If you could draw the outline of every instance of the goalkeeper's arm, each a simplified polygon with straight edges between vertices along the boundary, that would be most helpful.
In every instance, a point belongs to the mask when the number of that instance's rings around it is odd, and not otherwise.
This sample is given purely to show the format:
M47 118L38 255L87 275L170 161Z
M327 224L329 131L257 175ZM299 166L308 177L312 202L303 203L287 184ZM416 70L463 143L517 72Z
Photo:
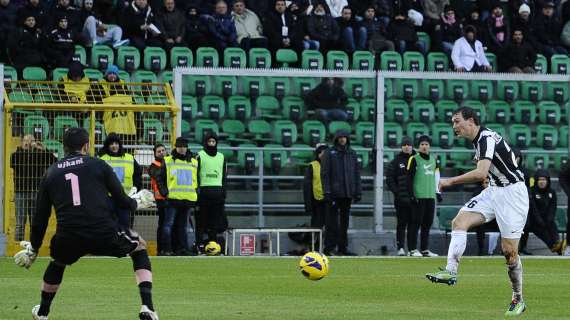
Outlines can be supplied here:
M39 190L37 195L36 204L36 210L33 216L31 226L31 234L30 238L32 249L36 252L40 249L48 226L49 218L51 214L51 209L52 205L49 197L47 185L46 181L45 176L40 183Z

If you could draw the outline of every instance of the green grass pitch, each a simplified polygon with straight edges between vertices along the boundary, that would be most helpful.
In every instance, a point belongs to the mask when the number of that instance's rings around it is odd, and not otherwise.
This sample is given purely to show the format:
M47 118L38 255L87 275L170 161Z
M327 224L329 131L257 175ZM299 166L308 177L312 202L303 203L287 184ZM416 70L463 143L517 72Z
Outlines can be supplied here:
M511 293L503 258L482 259L465 257L462 262L458 284L453 287L431 283L424 278L424 274L445 264L444 258L332 258L330 275L321 281L313 282L305 279L297 269L298 259L280 258L245 258L216 257L212 258L153 258L154 286L154 304L162 319L380 319L502 319L508 305ZM130 259L86 258L66 270L62 286L54 301L49 319L136 319L140 303L137 289L134 282ZM570 259L524 259L524 293L529 308L522 318L529 319L570 319ZM31 319L31 307L39 302L39 287L48 259L38 259L29 271L16 267L11 258L0 258L0 320Z

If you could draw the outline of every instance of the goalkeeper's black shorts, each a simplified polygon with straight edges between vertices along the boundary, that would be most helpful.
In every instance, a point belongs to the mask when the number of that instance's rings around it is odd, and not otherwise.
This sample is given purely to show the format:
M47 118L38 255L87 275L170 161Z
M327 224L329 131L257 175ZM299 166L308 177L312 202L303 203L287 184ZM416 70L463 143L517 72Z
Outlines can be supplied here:
M129 230L111 233L108 237L100 237L94 238L82 237L75 235L66 235L56 234L52 237L50 247L50 255L55 261L66 265L70 265L76 262L82 257L86 255L124 257L128 255L136 249L139 244L139 236L134 231Z

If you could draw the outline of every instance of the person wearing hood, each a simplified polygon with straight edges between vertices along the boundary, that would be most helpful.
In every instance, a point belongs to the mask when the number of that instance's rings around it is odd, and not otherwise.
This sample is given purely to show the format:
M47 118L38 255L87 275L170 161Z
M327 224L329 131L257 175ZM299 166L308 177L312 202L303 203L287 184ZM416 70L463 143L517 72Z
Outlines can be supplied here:
M87 101L87 93L91 87L90 79L84 74L83 67L81 63L77 61L71 61L68 71L67 75L63 76L61 80L63 83L63 87L64 91L72 102L77 103L83 103Z
M325 254L329 254L354 255L348 251L348 238L347 234L350 214L350 209L352 202L356 203L360 201L362 196L361 183L360 167L357 160L357 154L350 146L350 135L348 131L340 130L335 133L334 145L325 152L321 161L321 179L323 187L324 198L328 205L327 215L325 218ZM338 249L335 253L334 249Z
M146 46L160 46L161 44L157 27L153 24L155 19L153 10L148 4L148 0L133 0L131 4L126 9L124 15L124 24L123 29L125 32L125 37L130 40L130 44L138 49L142 54Z
M224 50L228 47L238 47L237 38L237 33L236 28L231 16L228 12L227 3L222 0L216 1L215 12L212 17L209 18L208 26L210 35L213 39L216 47L222 56Z
M174 149L170 155L164 159L168 192L167 199L168 204L165 213L161 234L163 255L187 255L191 254L188 244L188 235L187 231L190 215L190 209L195 206L198 199L198 176L197 172L198 168L198 162L188 148L188 139L181 137L176 138ZM174 236L177 241L176 245L172 240Z
M409 255L416 257L422 256L429 257L439 256L429 250L429 235L431 227L433 223L435 211L435 201L441 202L441 194L439 193L438 186L440 174L436 156L430 155L431 139L428 135L423 135L418 138L418 153L409 158L407 166L407 170L410 181L407 185L411 187L409 190L412 200L412 206L416 208L415 212L412 216L413 233L412 242L407 244L410 249ZM420 229L420 251L416 250L418 229Z
M348 98L346 93L339 82L335 81L335 78L323 78L321 83L307 94L305 98L305 104L310 108L314 109L316 114L317 119L324 122L328 122L334 120L343 121L347 121L348 117L346 110L346 106L348 102Z
M24 6L18 9L18 13L17 14L18 18L17 22L20 26L28 16L34 16L36 20L36 24L38 28L43 28L48 19L47 15L48 11L42 0L28 0Z
M103 147L98 154L100 159L104 161L110 166L112 167L126 194L130 193L132 188L135 187L137 191L142 190L142 168L135 159L134 156L126 152L120 137L117 133L112 132L107 135ZM134 221L134 215L130 215L130 211L117 208L115 208L118 218L119 225L125 228L132 228Z
M477 34L476 29L472 26L469 25L464 28L464 36L455 41L452 51L451 56L455 71L460 72L488 72L492 71L492 67L486 57L482 43L477 38Z
M10 46L10 57L15 67L21 75L22 70L26 67L31 66L44 66L46 61L44 53L44 49L45 39L40 29L36 25L36 18L33 16L29 16L24 18L23 27L19 29Z
M53 67L68 67L74 54L75 48L74 41L75 35L73 31L68 28L68 22L67 17L61 16L55 29L51 31L48 37L48 49L46 52L49 58L49 64Z
M235 0L233 3L233 10L231 14L233 18L236 30L237 37L237 41L242 49L243 49L247 52L251 48L267 48L268 44L268 40L263 34L263 26L258 16L252 11L247 8L246 9L245 0Z
M226 242L218 236L228 228L228 222L225 210L227 167L224 155L217 151L218 139L215 133L210 133L205 136L204 141L203 150L199 151L197 158L198 165L199 209L196 213L196 247L202 252L202 246L209 241L214 241L220 244L223 248ZM204 239L204 234L207 234L207 240Z
M321 161L325 152L329 147L325 144L317 144L315 151L315 159L307 167L304 178L304 196L305 212L311 216L311 227L318 228L323 228L325 220L326 211L327 207L324 198L323 187L321 179Z
M312 13L308 16L306 21L307 33L305 37L305 42L313 42L313 44L318 43L317 49L323 52L327 52L327 51L335 48L340 36L340 30L334 18L327 12L325 4L317 2L314 6ZM306 45L304 49L308 49Z
M76 7L72 6L70 0L57 0L57 5L52 8L47 16L49 20L50 19L48 27L50 28L46 30L51 30L57 28L62 17L66 17L68 22L68 28L73 31L76 35L79 35L83 27L83 23L80 19L80 11Z
M301 19L296 15L291 13L287 8L285 0L276 0L274 8L264 19L263 29L267 37L270 51L274 53L279 49L293 49L299 54L301 53L303 45L302 40L303 35Z
M396 236L397 254L400 256L406 256L405 246L407 238L409 252L411 249L409 244L417 242L417 231L413 227L412 220L412 199L409 191L411 188L407 170L406 168L409 160L415 153L413 149L412 141L408 136L402 138L401 147L401 152L387 165L385 173L386 175L386 183L389 190L394 194L394 205L396 212L397 225Z
M396 14L394 18L390 22L388 29L388 33L395 44L398 52L403 55L407 51L418 51L424 55L427 54L426 49L425 42L419 40L414 24L409 18L407 12L401 12Z
M503 14L503 7L499 4L495 4L492 11L490 17L486 19L487 28L488 50L489 51L498 55L502 53L506 46L510 44L511 34L511 27L509 19Z
M444 10L444 14L442 15L441 20L439 24L435 26L435 32L434 41L437 46L449 57L452 51L454 42L462 36L462 26L459 20L456 16L456 10L451 6L447 5Z
M189 6L187 11L186 18L186 42L190 48L194 51L203 46L212 46L208 33L208 25L207 18L201 15L198 6Z
M103 90L102 96L104 96L101 102L109 104L128 104L132 103L132 98L124 81L119 76L119 68L114 65L109 65L103 79L99 81L99 85ZM116 110L111 111L104 111L103 116L103 124L105 128L105 132L113 132L121 136L126 141L132 141L136 140L137 130L135 119L135 111Z
M537 237L543 241L552 252L562 255L566 245L563 241L559 239L558 228L555 221L557 206L557 198L556 191L552 189L551 184L550 175L547 170L539 169L535 172L534 179L534 184L530 189L530 203L529 214L523 237L521 237L520 248L520 252L526 251L526 247L528 238L530 232L534 233Z
M163 144L159 143L153 147L154 160L150 164L148 171L151 181L151 187L157 207L158 222L157 231L157 249L158 255L163 255L162 234L162 230L164 223L165 212L167 205L168 190L165 166L166 149Z

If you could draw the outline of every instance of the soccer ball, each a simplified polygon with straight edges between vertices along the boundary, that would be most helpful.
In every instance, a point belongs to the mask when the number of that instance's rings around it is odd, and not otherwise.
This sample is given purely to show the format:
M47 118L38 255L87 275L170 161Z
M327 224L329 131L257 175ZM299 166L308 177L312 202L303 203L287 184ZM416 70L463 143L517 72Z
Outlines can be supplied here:
M318 252L307 252L301 259L299 263L299 267L301 272L307 279L315 281L323 278L328 275L329 271L329 263L328 259L325 255Z
M206 254L207 255L212 256L219 255L221 251L221 246L217 243L215 241L211 241L209 242L208 242L204 249Z

